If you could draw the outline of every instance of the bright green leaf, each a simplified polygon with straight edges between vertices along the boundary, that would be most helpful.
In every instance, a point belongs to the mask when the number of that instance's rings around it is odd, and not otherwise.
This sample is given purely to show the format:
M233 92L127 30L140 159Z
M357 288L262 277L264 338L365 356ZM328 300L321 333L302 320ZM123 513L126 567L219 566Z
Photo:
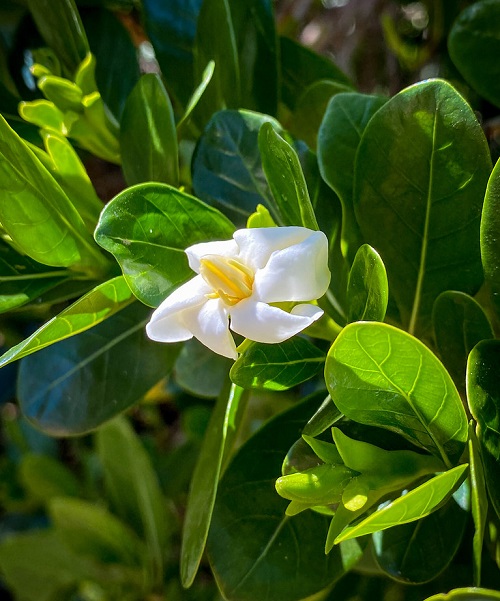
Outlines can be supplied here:
M215 69L215 63L212 59L207 65L202 74L200 83L194 91L188 102L183 115L177 125L177 131L179 131L184 123L188 120L192 112L197 105L211 80Z
M471 108L451 85L441 80L429 80L414 85L399 93L378 110L366 126L358 150L356 161L354 200L356 216L366 241L379 252L386 266L391 292L396 300L404 326L410 333L424 335L430 330L432 305L439 294L448 289L474 294L482 283L482 270L479 249L479 230L482 202L491 165L488 146L482 129Z
M463 452L467 436L467 419L460 397L449 375L435 355L421 342L403 331L389 325L375 322L357 322L345 327L332 346L327 357L325 369L325 378L328 389L335 404L348 418L361 423L385 428L399 433L415 444L428 450L442 459L448 468L457 462Z
M429 597L424 601L495 601L500 600L500 592L494 590L471 587L469 588L455 589L446 594L442 593Z
M389 291L385 267L378 253L369 245L365 244L359 248L349 274L346 304L348 308L348 322L359 321L383 321L386 313Z
M492 299L497 316L500 316L500 247L498 240L500 233L500 159L496 164L491 174L488 184L484 200L484 205L481 220L480 238L482 262L483 264L485 281Z
M488 502L484 470L482 462L479 443L474 430L474 423L471 419L469 426L469 439L468 443L471 487L471 506L475 529L473 539L473 564L474 584L480 587L483 545L488 509Z
M222 214L195 198L172 187L164 184L147 183L138 185L123 191L107 204L101 215L95 234L96 241L114 255L122 268L126 280L132 291L141 301L150 306L157 306L177 287L192 276L184 250L192 244L205 241L229 239L234 231L232 224Z

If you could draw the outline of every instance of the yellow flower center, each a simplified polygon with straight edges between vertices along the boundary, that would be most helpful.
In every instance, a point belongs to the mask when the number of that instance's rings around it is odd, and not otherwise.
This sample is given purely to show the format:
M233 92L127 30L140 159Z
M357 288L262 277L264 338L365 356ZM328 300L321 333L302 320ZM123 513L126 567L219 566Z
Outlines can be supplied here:
M224 257L219 255L207 255L200 260L200 274L211 288L215 291L208 295L209 298L219 298L226 304L231 306L236 304L243 299L249 297L252 293L254 274L250 269L236 259Z

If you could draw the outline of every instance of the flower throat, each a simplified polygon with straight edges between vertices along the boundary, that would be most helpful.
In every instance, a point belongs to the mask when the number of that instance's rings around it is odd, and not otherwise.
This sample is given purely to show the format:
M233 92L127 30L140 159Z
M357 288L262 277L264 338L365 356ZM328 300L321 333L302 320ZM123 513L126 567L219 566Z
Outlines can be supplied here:
M209 298L219 298L226 304L232 306L251 295L254 279L254 274L249 268L237 260L232 258L228 258L218 255L206 255L200 261L200 274L209 286L213 288L214 292L208 295Z

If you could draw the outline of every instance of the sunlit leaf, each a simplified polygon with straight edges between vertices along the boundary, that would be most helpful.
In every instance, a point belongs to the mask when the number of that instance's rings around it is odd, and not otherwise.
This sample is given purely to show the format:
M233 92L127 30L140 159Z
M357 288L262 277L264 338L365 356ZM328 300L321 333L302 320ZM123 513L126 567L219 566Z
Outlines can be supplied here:
M378 253L366 243L358 249L349 275L346 304L348 308L348 321L383 321L386 313L389 291L385 267Z
M500 316L500 246L498 243L498 238L500 234L500 161L498 161L495 166L491 174L488 184L484 200L484 205L481 220L480 242L481 244L481 255L484 271L485 282L492 299L497 316Z

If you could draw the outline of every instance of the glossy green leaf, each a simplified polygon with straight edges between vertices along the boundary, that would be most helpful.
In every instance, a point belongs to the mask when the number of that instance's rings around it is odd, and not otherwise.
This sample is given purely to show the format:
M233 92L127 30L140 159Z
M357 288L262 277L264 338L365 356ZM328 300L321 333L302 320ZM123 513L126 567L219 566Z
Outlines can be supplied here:
M336 539L337 543L399 525L409 523L427 516L453 493L466 475L468 464L464 464L442 473L379 509L355 525L347 527Z
M280 125L268 116L248 111L221 111L212 117L199 141L193 160L192 169L193 186L196 196L223 211L235 224L243 226L249 215L255 211L258 204L262 204L271 211L272 216L276 219L276 211L273 198L262 168L258 144L258 134L263 123L270 122L279 133Z
M328 104L318 134L318 162L322 177L340 198L343 210L342 225L342 236L344 248L351 262L362 240L354 213L353 199L354 174L356 153L364 130L370 119L388 99L378 96L374 96L352 92L335 95Z
M297 101L307 87L320 80L330 80L350 87L351 83L346 74L330 60L316 53L297 42L285 37L280 37L280 53L282 76L282 99L289 108L294 109Z
M500 372L498 368L500 357L500 341L495 340L481 342L470 352L467 368L467 396L470 410L477 423L476 432L479 443L484 469L486 482L491 502L498 516L500 517Z
M98 455L103 468L105 485L111 502L116 512L147 544L151 582L157 585L162 582L163 566L163 559L170 529L167 519L166 504L161 492L157 477L147 453L136 433L126 419L120 417L104 425L96 434L96 440Z
M202 557L207 539L217 492L223 459L228 447L232 445L238 432L245 409L247 397L243 389L233 384L225 387L219 396L206 431L192 478L188 499L183 530L180 564L181 580L184 587L188 587L192 585Z
M454 23L449 35L448 44L450 56L455 65L468 83L482 96L497 106L500 106L500 67L496 58L500 50L500 31L498 27L500 20L500 6L496 0L483 0L473 4L462 11Z
M265 122L260 129L258 137L258 143L263 167L268 183L285 225L303 226L315 230L319 229L315 214L311 202L305 178L296 152L274 129L270 122Z
M233 382L244 388L251 389L286 390L310 379L319 373L323 367L325 356L321 350L303 338L299 337L295 337L278 344L251 343L234 364L230 372L230 376Z
M145 325L149 318L149 311L138 303L134 303L91 329L41 351L35 356L31 355L24 358L19 366L18 394L21 410L30 422L51 435L64 436L84 433L95 428L140 400L148 390L164 377L172 367L179 349L178 345L163 345L152 343L145 335Z
M151 181L161 182L177 186L179 177L179 164L177 138L177 134L171 102L160 78L157 74L149 73L142 76L132 91L127 100L121 121L120 132L120 144L122 160L122 166L127 183L131 185Z
M482 283L482 271L479 249L479 229L482 201L491 166L488 147L482 129L470 107L451 85L441 80L431 80L416 84L400 92L377 111L366 127L358 149L355 174L354 201L356 216L366 241L380 253L387 270L391 293L396 299L404 327L411 333L425 335L430 329L432 305L439 294L449 289L474 294Z
M381 427L397 432L415 444L426 449L443 460L448 467L454 465L462 455L467 437L467 418L459 395L449 375L435 355L420 341L401 330L386 324L371 322L357 322L345 327L332 346L327 357L325 369L325 381L335 405L350 419L364 424Z
M426 517L410 523L397 526L373 533L374 555L379 566L392 578L406 584L416 584L430 581L437 577L451 562L461 543L468 520L469 514L452 497L447 503Z
M197 339L193 338L184 343L174 368L175 378L178 384L184 389L196 396L214 398L220 394L222 387L228 376L229 370L233 364L232 360L217 354L213 352L203 345ZM197 375L193 379L193 373Z
M189 99L183 115L177 124L177 131L179 131L184 123L188 120L192 112L197 105L211 80L215 69L215 62L210 60L202 74L200 83L199 84Z
M28 7L44 40L52 49L65 66L68 74L73 74L89 51L88 41L74 0L28 0Z
M479 442L477 439L474 426L472 419L469 425L469 439L468 443L471 487L471 506L475 529L473 539L473 566L474 582L475 586L480 586L481 578L482 555L483 545L488 509L488 502L484 470L481 458Z
M335 405L332 400L330 395L328 395L323 402L317 409L304 427L303 434L313 437L317 436L326 430L339 420L343 415Z
M164 184L146 183L124 190L108 203L102 213L95 234L96 241L115 256L123 271L125 279L133 292L141 301L150 306L158 306L170 292L192 276L184 250L192 244L205 241L230 239L235 227L222 214L195 198L172 187Z
M107 260L95 245L80 216L63 191L54 179L21 139L8 125L4 119L0 118L0 160L1 170L0 187L9 197L9 202L0 203L0 222L19 248L33 259L43 264L81 269L91 272L102 270L108 265Z
M194 44L194 73L196 79L201 79L204 70L208 62L212 60L215 62L215 70L211 80L199 104L197 112L203 112L202 123L206 123L212 114L224 108L237 108L241 106L240 71L234 28L228 0L203 0L197 22L197 29Z
M22 255L0 239L0 313L19 307L34 300L47 291L57 286L69 276L70 272L63 269L49 269Z
M62 539L76 554L86 556L105 563L121 563L127 565L140 567L141 563L143 550L140 539L123 522L104 508L84 500L66 497L61 497L50 500L48 510L52 523Z
M256 434L239 450L226 471L220 484L208 540L208 553L213 572L224 597L229 600L250 601L257 599L297 601L323 589L342 576L359 558L363 551L355 540L325 556L323 544L328 528L328 519L314 512L307 511L293 517L285 516L287 501L279 497L274 490L274 482L281 473L281 463L290 446L299 438L301 429L317 403L317 394L272 420Z
M181 104L187 104L189 98L195 85L195 80L193 72L193 44L196 32L197 19L203 0L170 0L166 3L162 0L143 0L142 5L146 32L153 46L162 72L166 77L169 87ZM176 74L172 78L170 74Z
M40 350L50 345L85 331L97 325L131 303L134 298L123 277L119 276L96 287L42 326L30 336L10 349L0 357L0 367Z
M467 359L470 352L478 342L484 339L494 338L493 330L488 318L479 304L471 297L464 293L453 291L448 291L443 293L436 299L433 310L433 320L436 345L443 362L458 388L465 391L465 382Z
M62 463L49 456L38 454L26 453L22 458L19 468L19 478L25 490L38 501L45 503L56 497L69 497L77 496L80 492L80 485L75 475Z
M488 184L484 200L484 204L481 221L480 238L482 263L483 263L485 281L497 316L500 316L500 250L498 242L498 238L500 234L500 159L496 164L491 174Z
M359 321L383 321L386 313L389 291L385 267L378 253L370 245L365 244L359 248L349 274L346 304L348 308L348 322Z
M290 119L288 128L293 135L297 138L305 141L312 150L316 151L318 132L330 99L337 94L351 91L350 86L326 79L317 81L306 88L297 101L293 115Z
M424 601L495 601L500 600L500 592L498 591L481 588L471 587L469 588L455 589L446 594L442 593L429 597Z

